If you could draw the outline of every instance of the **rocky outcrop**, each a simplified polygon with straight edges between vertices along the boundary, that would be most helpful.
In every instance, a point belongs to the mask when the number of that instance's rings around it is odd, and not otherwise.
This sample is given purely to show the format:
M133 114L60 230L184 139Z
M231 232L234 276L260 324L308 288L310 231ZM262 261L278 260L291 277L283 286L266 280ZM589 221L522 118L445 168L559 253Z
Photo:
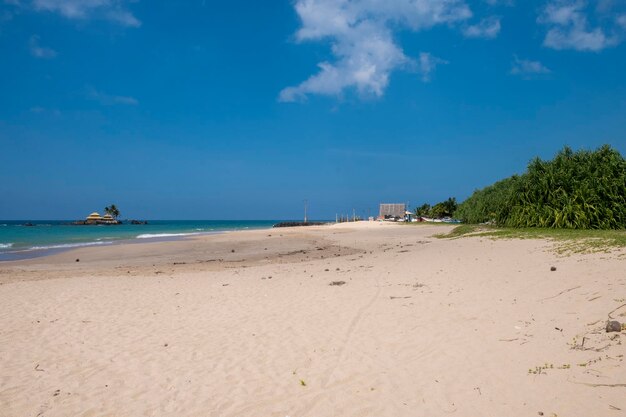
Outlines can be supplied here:
M70 224L72 225L119 225L123 224L122 221L116 220L83 220L79 221L75 221Z
M328 223L320 222L282 222L274 225L273 226L274 228L287 227L291 227L310 226L315 226L324 225Z

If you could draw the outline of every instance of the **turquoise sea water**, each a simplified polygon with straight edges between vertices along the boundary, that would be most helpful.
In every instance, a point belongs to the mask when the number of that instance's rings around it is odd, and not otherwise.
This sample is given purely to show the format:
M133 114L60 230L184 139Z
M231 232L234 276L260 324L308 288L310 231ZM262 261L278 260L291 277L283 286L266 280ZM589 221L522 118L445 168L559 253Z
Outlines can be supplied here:
M271 228L279 220L218 221L209 220L199 221L151 221L146 225L133 225L129 224L115 225L102 225L84 226L70 225L68 221L30 221L34 226L25 226L26 221L0 221L0 261L19 259L41 256L60 251L83 246L100 246L132 241L138 242L142 241L175 239L202 234L218 233L227 231Z

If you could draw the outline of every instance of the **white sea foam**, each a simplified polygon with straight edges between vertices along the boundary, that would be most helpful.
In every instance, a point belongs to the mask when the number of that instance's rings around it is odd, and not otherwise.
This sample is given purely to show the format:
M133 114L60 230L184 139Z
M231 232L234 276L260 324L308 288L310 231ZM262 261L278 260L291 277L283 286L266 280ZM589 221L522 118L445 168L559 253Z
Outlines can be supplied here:
M12 247L13 245L13 243L0 243L0 249L7 249Z
M142 234L137 236L137 239L147 239L151 238L170 237L175 237L186 236L199 235L202 233L170 233L172 234L166 233L162 233L158 234Z
M87 242L81 243L63 244L44 246L33 246L27 250L39 250L56 249L73 248L91 246L108 245L114 243L109 241L100 241L98 242Z

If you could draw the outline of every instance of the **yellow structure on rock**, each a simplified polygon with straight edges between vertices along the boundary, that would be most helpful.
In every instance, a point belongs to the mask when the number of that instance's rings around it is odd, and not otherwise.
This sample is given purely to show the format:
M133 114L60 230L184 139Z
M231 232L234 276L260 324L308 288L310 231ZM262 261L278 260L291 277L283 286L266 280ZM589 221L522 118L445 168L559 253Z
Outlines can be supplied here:
M106 214L102 217L98 212L94 212L87 216L84 224L88 224L92 225L96 224L100 225L101 224L121 224L121 222L117 220L110 214Z
M113 218L110 214L105 214L102 218L101 223L109 224L110 223L117 223L117 220Z
M87 222L97 222L103 220L103 218L99 213L95 212L91 213L86 219Z

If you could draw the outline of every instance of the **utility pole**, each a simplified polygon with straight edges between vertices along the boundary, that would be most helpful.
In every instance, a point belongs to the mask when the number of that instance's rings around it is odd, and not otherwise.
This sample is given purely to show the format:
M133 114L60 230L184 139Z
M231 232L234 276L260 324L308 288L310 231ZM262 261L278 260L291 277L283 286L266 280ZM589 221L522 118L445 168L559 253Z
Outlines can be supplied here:
M306 223L308 222L307 215L308 201L306 198L304 201L304 223Z
M355 210L353 207L353 222L357 221L356 220L356 217Z

